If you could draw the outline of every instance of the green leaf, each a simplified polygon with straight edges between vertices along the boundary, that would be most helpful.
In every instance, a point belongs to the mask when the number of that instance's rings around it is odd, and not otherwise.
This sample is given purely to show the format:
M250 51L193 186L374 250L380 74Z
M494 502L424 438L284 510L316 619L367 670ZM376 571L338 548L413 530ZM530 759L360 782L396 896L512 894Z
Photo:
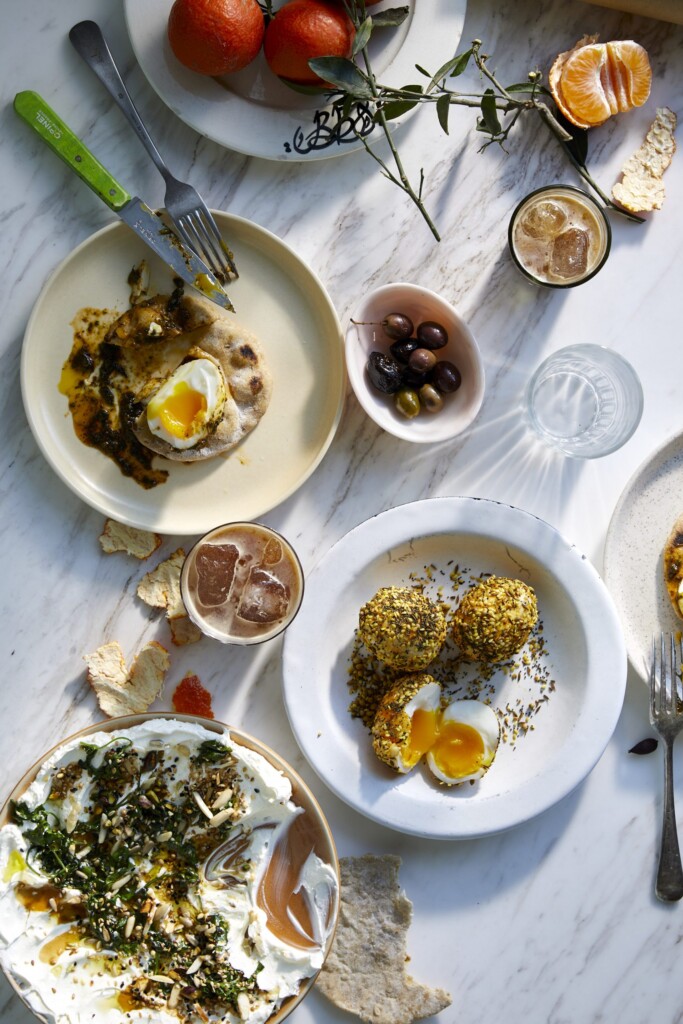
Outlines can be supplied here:
M415 66L416 70L426 77L431 79L432 77L431 73L429 72L420 65L416 64Z
M389 102L382 105L382 110L386 119L389 120L395 119L415 107L418 101L413 101L407 100L398 100ZM408 85L402 87L401 92L411 92L419 95L423 95L423 89L421 85Z
M501 132L501 125L498 116L496 106L496 98L492 89L487 89L482 97L481 104L482 118L486 129L493 137Z
M308 63L310 68L326 82L343 90L357 99L373 99L373 94L368 80L353 61L345 58L329 56L311 59Z
M471 49L460 55L455 57L451 63L453 64L453 68L449 75L452 77L456 77L462 74L466 69L473 51Z
M409 6L403 6L378 12L373 15L373 23L375 27L395 27L401 25L409 15L410 10Z
M354 56L362 50L367 44L371 36L373 25L373 21L372 17L368 16L357 29L353 44L352 55Z
M517 83L506 87L506 91L511 94L520 94L518 93L530 94L534 92L537 94L550 95L549 90L545 87L539 84L535 84L530 82L524 83Z
M436 103L437 116L441 127L445 134L448 134L448 120L450 108L450 99L448 94L444 92L438 99Z

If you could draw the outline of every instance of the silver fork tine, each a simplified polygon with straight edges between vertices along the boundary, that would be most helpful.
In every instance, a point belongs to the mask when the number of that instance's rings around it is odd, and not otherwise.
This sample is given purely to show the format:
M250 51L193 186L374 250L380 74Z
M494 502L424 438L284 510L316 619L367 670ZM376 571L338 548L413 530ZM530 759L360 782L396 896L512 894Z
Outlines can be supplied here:
M208 262L214 270L218 267L221 276L225 276L226 272L223 260L228 261L232 269L234 264L226 252L222 258L216 243L216 236L220 237L216 227L214 232L215 223L208 209L199 209L189 214L187 219L195 233L198 244L206 256ZM236 267L233 272L236 273Z

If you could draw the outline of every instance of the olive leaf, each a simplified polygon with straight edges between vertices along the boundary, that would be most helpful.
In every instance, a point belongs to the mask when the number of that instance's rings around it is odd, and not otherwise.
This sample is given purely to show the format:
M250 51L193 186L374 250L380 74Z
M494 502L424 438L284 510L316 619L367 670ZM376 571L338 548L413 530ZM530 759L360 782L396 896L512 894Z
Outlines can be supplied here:
M448 120L450 109L450 99L447 93L443 93L436 102L436 109L439 122L440 125L445 134L448 134Z
M628 752L639 755L647 755L655 751L658 746L658 740L652 737L648 737L635 744Z
M392 120L402 115L416 106L419 101L418 98L414 101L403 99L382 104L381 110L386 120ZM421 85L408 85L402 87L401 92L411 92L417 95L422 95L423 89ZM379 119L376 114L375 120Z
M375 13L372 18L375 27L393 27L401 25L409 15L410 9L407 5L386 10Z
M356 31L352 52L352 56L358 54L367 44L371 35L373 27L373 18L369 15L361 24Z
M549 97L551 94L549 90L544 86L535 82L528 81L523 83L516 83L505 87L505 92L512 94L528 93L529 94L542 94Z
M342 90L356 99L372 99L373 93L367 78L352 60L340 57L327 56L311 59L308 63L310 68L326 82Z
M444 75L450 73L450 77L456 77L462 74L466 69L473 52L473 50L471 49L457 56L450 62L453 66L450 72L444 72Z
M501 125L498 116L496 106L496 98L492 89L487 89L482 96L480 105L482 114L482 119L483 125L479 130L486 131L493 136L498 135L501 131Z

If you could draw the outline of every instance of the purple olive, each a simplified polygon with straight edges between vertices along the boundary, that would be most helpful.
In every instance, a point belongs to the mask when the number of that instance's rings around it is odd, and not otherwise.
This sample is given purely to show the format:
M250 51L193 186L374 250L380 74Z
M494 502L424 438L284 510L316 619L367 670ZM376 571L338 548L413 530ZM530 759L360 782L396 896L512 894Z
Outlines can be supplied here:
M381 322L385 334L390 338L396 340L400 340L408 338L413 334L414 326L410 318L403 314L399 313L389 313Z
M430 383L441 393L451 393L456 391L460 386L462 382L462 378L460 372L454 364L444 360L436 362L429 376Z
M416 334L421 345L426 348L432 350L440 349L446 345L448 341L448 335L446 329L438 323L433 321L424 321L418 326Z
M429 349L423 348L416 348L410 355L408 361L408 366L414 371L421 373L425 373L431 370L435 365L437 361L436 356Z
M411 337L406 339L401 339L394 341L390 347L390 352L397 360L403 364L407 364L410 356L413 351L420 346L416 338Z

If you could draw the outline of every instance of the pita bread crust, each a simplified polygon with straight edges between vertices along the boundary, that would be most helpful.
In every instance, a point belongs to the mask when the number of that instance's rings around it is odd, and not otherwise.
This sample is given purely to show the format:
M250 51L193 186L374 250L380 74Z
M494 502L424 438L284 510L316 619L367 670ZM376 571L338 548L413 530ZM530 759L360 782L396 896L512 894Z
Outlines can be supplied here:
M341 910L335 938L329 955L316 982L318 989L340 1008L355 1014L367 1024L407 1024L434 1015L451 1004L451 995L442 989L433 989L420 984L406 973L405 964L407 959L406 938L412 915L412 904L400 889L398 878L400 858L392 855L378 856L367 854L360 857L348 857L340 859L341 879Z
M129 672L126 667L123 651L117 641L113 641L97 649L94 653L85 656L88 681L93 688L102 712L110 717L141 713L147 710L161 691L170 662L169 654L162 645L153 640L142 648Z
M99 538L102 549L107 554L122 551L141 560L147 559L162 543L161 537L157 534L119 523L111 519L107 519L102 533Z
M165 609L171 632L172 641L177 647L200 641L202 635L201 630L190 620L183 602L180 587L180 577L185 557L184 548L179 548L167 559L161 562L141 579L137 587L138 597L151 607Z
M145 446L170 460L185 462L198 461L213 457L234 447L256 426L268 407L272 392L272 376L266 364L265 355L259 339L230 315L208 300L186 296L183 301L200 307L206 317L212 314L212 320L193 332L191 353L195 358L208 357L218 365L224 377L228 397L223 415L215 430L192 449L178 450L151 432L147 424L145 409L135 423L134 430L137 437ZM202 320L201 311L192 309L196 321ZM154 392L144 396L146 407Z
M677 616L683 620L683 594L679 594L679 588L683 581L683 515L681 515L674 524L665 544L663 555L663 569L665 586L672 606Z
M623 180L612 187L612 197L623 207L634 213L647 212L661 208L665 197L665 188L662 181L662 177L672 160L676 147L674 135L677 122L676 114L667 107L657 109L656 117L649 129L643 143L635 153L631 156L622 169Z

